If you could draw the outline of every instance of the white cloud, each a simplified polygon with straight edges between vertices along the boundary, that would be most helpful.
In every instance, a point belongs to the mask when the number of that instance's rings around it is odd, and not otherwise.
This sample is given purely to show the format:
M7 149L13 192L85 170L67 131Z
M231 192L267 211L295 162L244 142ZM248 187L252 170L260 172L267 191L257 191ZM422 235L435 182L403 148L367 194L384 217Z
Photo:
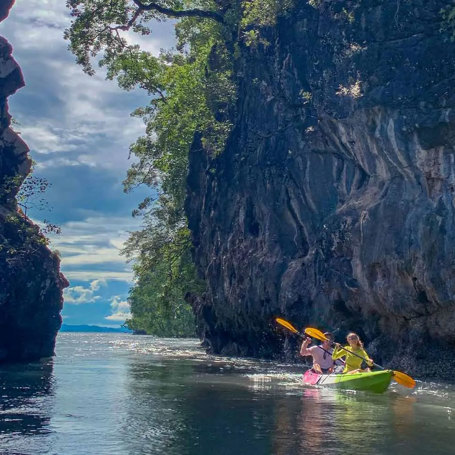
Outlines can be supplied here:
M79 286L70 287L64 290L64 299L65 303L78 305L81 304L92 303L102 298L98 295L96 295L97 291L99 290L101 285L106 285L105 280L96 279L90 283L89 287Z
M65 9L65 3L58 0L19 0L12 8L8 19L2 26L5 30L5 36L13 42L17 46L27 46L29 50L35 50L42 51L43 47L50 49L55 46L55 42L61 39L64 29L67 27L70 20L69 10ZM27 33L23 33L24 27L27 27ZM13 22L18 25L13 28L12 23Z
M115 263L113 262L124 263L126 258L119 256L119 251L115 248L99 248L91 250L89 246L84 252L71 256L65 257L64 262L65 266L76 265L88 265L108 263ZM61 253L63 251L59 250Z
M62 235L52 235L51 242L52 248L58 250L62 258L62 266L79 266L99 264L123 264L127 267L125 257L120 254L123 244L129 236L129 232L138 229L138 221L130 217L111 217L100 216L96 217L90 217L82 221L72 221L62 224Z
M124 322L127 319L131 317L130 306L126 300L122 300L120 296L114 296L111 300L111 306L113 313L105 318L105 319L113 321L120 321Z
M67 279L71 282L72 280L83 281L89 281L92 279L104 279L107 281L118 281L132 284L134 282L133 277L133 271L118 272L114 271L94 270L84 268L84 270L73 270L69 271L62 269L62 271Z
M122 248L131 231L137 230L139 226L138 221L129 216L125 217L109 217L101 215L97 216L92 215L81 221L70 221L62 224L62 235L52 235L50 248L58 250L62 259L61 266L62 271L70 282L74 280L81 281L104 280L109 281L120 281L132 284L134 280L131 264L127 263L125 257L120 254Z
M134 109L148 103L147 95L139 90L128 92L121 90L114 81L105 80L105 69L97 69L97 75L90 77L82 72L82 68L75 63L75 58L67 49L68 44L63 38L63 30L70 26L71 18L64 2L60 0L21 0L12 8L9 18L2 25L2 33L14 46L14 54L25 74L26 86L10 99L10 104L13 115L21 124L22 137L32 149L40 153L63 153L78 149L81 155L72 162L113 169L124 169L128 167L127 159L130 145L138 136L145 134L142 120L129 116ZM129 32L127 37L133 42L137 42L156 55L160 48L170 48L174 43L173 33L174 21L153 24L154 32L148 36L136 36ZM43 102L43 108L38 114L32 107L36 105L37 97ZM59 165L60 159L46 161L45 166ZM19 109L15 109L16 102Z
M131 217L121 217L91 216L82 221L70 221L61 225L62 234L58 235L50 234L51 248L58 251L61 258L61 270L71 283L71 280L97 282L105 282L110 280L121 281L132 284L134 280L131 264L126 262L126 258L120 253L124 243L127 239L130 232L138 229L138 221ZM66 303L83 303L87 296L82 294L80 287L67 289L65 299ZM70 289L76 289L80 294L79 298L75 293ZM33 221L42 226L37 220Z
M21 135L26 141L30 149L39 150L41 154L46 154L58 152L66 152L71 151L77 148L77 144L74 143L75 139L81 141L83 137L75 131L72 131L60 128L55 128L47 122L38 122L31 126L21 126L19 127Z

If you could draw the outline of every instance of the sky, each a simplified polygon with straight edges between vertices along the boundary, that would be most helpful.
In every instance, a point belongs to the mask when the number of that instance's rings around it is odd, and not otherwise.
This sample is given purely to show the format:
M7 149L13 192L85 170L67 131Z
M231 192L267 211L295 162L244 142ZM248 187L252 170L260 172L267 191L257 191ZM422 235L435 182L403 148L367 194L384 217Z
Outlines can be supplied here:
M14 128L30 148L30 155L36 163L34 174L51 182L45 196L52 210L48 212L30 209L31 218L39 222L45 219L61 226L62 234L51 237L51 248L58 250L62 258L61 269L71 284L64 292L65 303L62 314L65 324L86 324L119 327L129 315L130 309L127 300L128 292L133 283L131 266L119 252L129 233L140 228L140 220L131 217L131 212L150 190L143 187L125 195L122 182L132 161L128 159L129 145L145 132L143 121L129 116L134 109L147 103L147 94L139 90L126 92L118 88L115 82L105 80L102 69L93 77L84 74L67 48L68 43L63 39L63 31L69 26L71 18L63 0L16 0L8 18L0 24L0 35L6 37L13 47L13 56L21 67L27 85L9 98L9 111L16 123ZM172 23L156 23L151 35L140 43L147 50L157 55L161 48L171 48L174 42Z

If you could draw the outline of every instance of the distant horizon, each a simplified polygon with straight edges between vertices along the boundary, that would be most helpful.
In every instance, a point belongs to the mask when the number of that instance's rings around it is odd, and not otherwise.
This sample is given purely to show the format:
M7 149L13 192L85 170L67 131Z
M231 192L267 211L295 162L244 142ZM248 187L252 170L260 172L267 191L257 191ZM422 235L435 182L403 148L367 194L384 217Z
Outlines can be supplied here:
M106 325L94 324L69 324L63 323L60 329L60 332L101 332L101 333L105 332L128 333L133 333L133 331L125 327L119 326Z

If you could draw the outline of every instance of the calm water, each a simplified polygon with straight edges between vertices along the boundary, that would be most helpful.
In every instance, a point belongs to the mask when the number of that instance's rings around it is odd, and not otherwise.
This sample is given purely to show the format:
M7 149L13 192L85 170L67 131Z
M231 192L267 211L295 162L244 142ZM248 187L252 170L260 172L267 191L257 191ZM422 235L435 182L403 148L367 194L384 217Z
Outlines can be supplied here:
M397 385L383 395L335 391L302 387L299 367L240 359L206 356L195 340L168 340L127 335L62 333L58 337L56 357L49 362L0 368L0 454L98 454L189 454L259 454L414 454L455 454L455 386L419 382L413 393Z

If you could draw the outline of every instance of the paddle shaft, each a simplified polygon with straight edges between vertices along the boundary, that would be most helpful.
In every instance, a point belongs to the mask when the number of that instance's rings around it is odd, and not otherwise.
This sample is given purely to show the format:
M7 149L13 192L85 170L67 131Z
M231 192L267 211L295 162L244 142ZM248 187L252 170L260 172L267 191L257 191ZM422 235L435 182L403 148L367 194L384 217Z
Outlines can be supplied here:
M368 363L367 359L358 354L339 345L339 348L344 350L349 353L361 359L367 363L368 365ZM385 370L385 368L373 362L373 366L377 367L383 370ZM332 344L336 344L334 343L332 342Z

